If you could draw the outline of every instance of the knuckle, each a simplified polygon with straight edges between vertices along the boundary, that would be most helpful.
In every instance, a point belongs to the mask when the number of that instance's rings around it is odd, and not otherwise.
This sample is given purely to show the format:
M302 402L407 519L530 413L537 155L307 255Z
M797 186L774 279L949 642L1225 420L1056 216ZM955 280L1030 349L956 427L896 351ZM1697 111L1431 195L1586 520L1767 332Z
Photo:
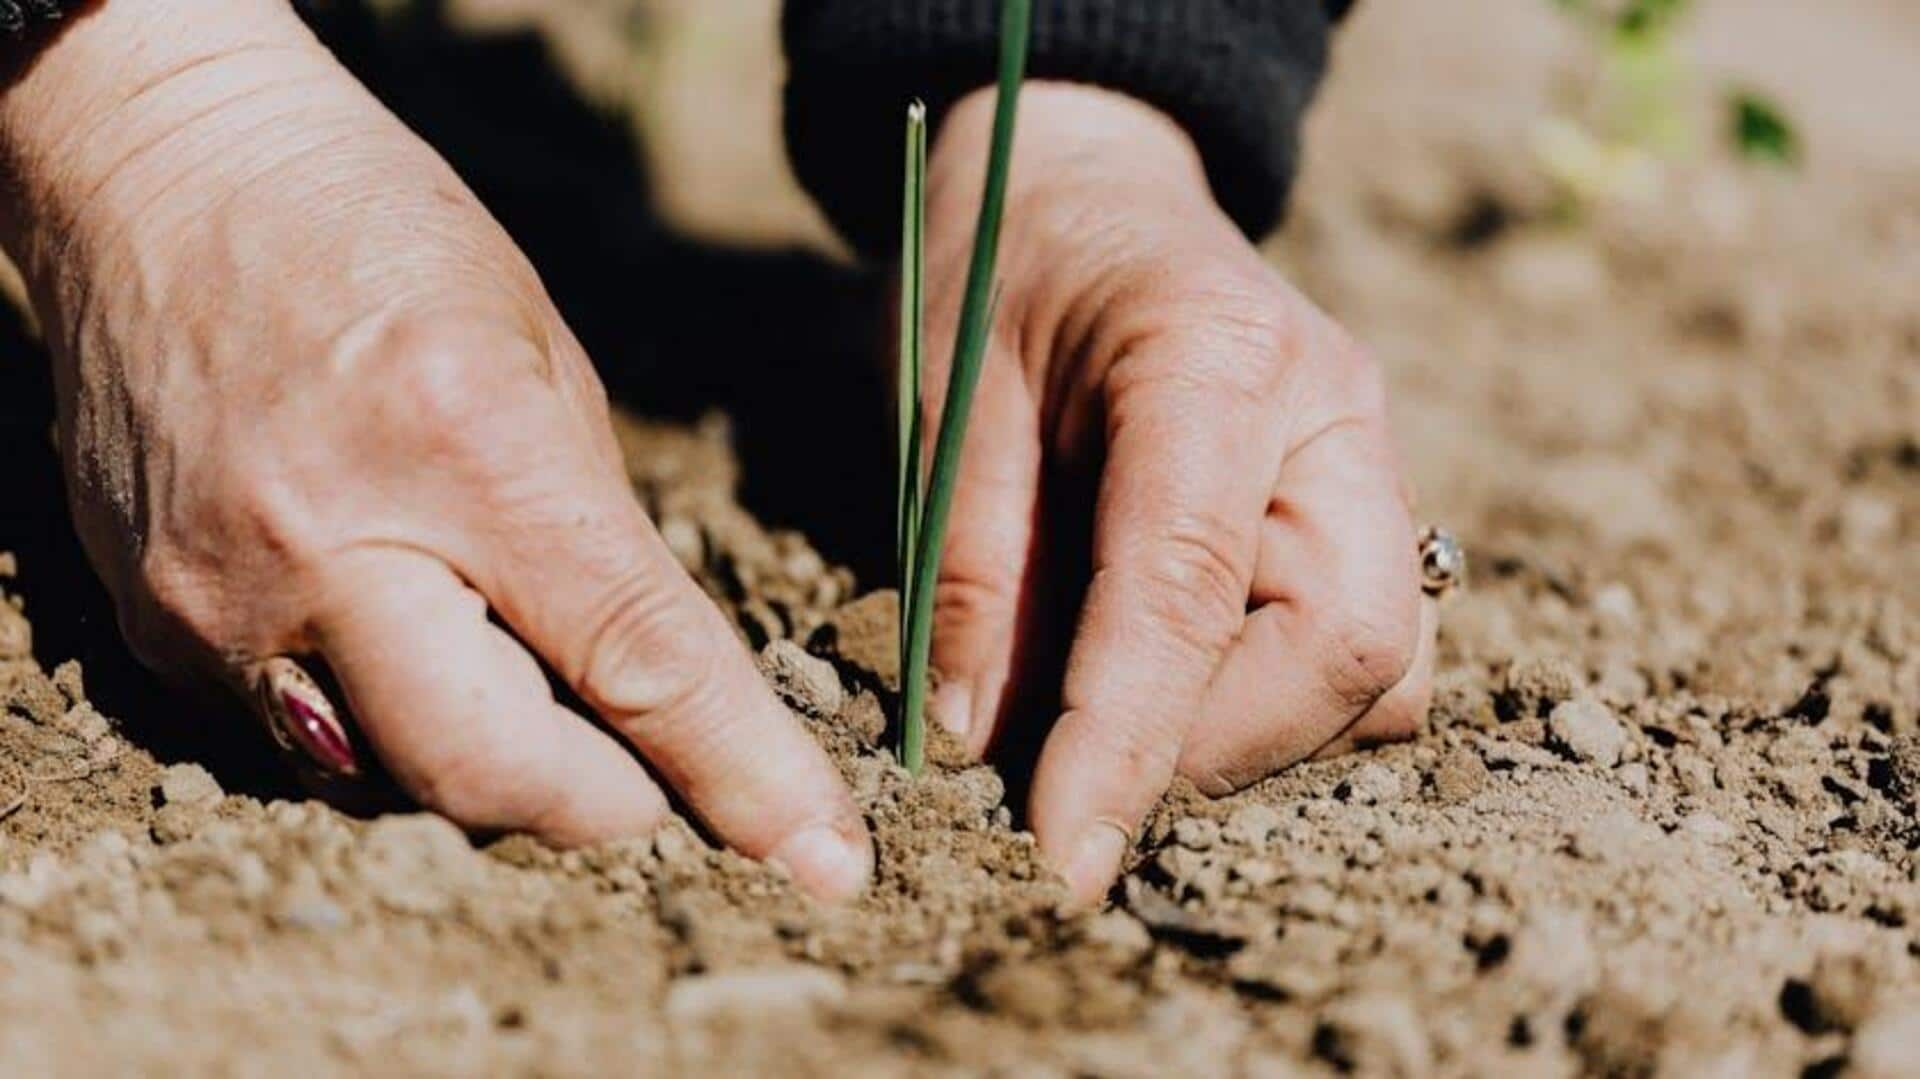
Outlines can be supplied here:
M491 413L499 402L494 387L468 356L446 349L412 350L396 361L400 373L393 390L423 430L443 436L462 434Z
M1331 621L1321 634L1321 679L1334 696L1355 713L1366 711L1406 679L1416 656L1418 640L1418 608L1410 613L1391 610L1377 612L1357 611Z
M1190 635L1191 644L1209 651L1224 650L1243 616L1250 586L1236 530L1223 519L1203 512L1182 515L1168 523L1142 558L1140 571L1144 604L1160 624Z
M1185 262L1176 278L1161 270L1132 278L1118 291L1107 309L1116 313L1113 324L1103 329L1108 351L1120 358L1113 373L1124 380L1131 374L1143 381L1167 381L1266 402L1283 387L1288 371L1311 352L1311 333L1302 302L1259 261L1205 254ZM1157 352L1158 363L1138 363L1150 351L1137 346L1154 341L1179 341L1180 348Z
M649 572L637 570L611 589L588 624L569 670L563 672L592 706L606 714L659 722L694 712L701 697L717 684L722 650L702 643L712 639L711 630L675 590Z
M935 616L938 624L960 626L1007 618L1017 604L1016 583L1005 574L949 557L944 564L935 595Z
M1267 771L1252 763L1256 753L1239 738L1202 738L1192 739L1182 750L1177 765L1179 772L1207 796L1217 798L1229 795L1264 777Z
M478 731L476 724L459 746L447 749L412 783L413 793L423 806L469 828L519 825L530 819L528 794L514 766L513 748L504 739Z
M1151 790L1157 795L1176 769L1180 748L1178 735L1167 724L1143 718L1129 717L1098 724L1087 733L1097 748L1089 757L1100 761L1112 781L1110 789L1129 791ZM1090 724L1094 722L1085 712L1079 717Z
M407 320L387 332L370 361L394 411L390 418L421 441L430 452L463 456L484 448L503 411L511 411L529 400L528 389L550 389L533 346L503 333L476 328L443 318L428 316Z
M1108 401L1116 422L1124 421L1128 409L1137 401L1191 400L1216 421L1222 417L1257 417L1266 415L1287 389L1294 337L1286 318L1215 311L1183 323L1178 331L1179 348L1138 350L1125 355L1110 369L1107 378Z

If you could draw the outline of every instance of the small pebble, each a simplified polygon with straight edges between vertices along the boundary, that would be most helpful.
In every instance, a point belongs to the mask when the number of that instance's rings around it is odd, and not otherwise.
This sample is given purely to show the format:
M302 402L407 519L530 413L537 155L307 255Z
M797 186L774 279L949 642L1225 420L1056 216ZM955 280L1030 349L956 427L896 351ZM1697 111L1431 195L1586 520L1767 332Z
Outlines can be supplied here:
M348 915L338 904L316 889L299 889L291 891L276 904L270 915L274 923L284 928L312 932L331 932L347 925Z
M1617 772L1617 777L1622 786L1631 793L1637 795L1645 795L1650 785L1650 772L1644 763L1635 762L1624 766Z
M1908 732L1895 736L1889 748L1889 762L1893 788L1896 793L1911 798L1920 797L1920 733Z
M1214 821L1203 818L1188 817L1180 820L1174 825L1173 834L1176 844L1193 851L1203 851L1211 849L1220 837L1220 826Z
M1347 801L1363 805L1382 805L1396 801L1402 796L1402 785L1399 775L1391 768L1378 762L1369 762L1356 769L1341 786L1339 793Z
M194 836L206 821L208 816L203 807L178 803L170 803L162 806L154 812L150 826L150 833L155 842L165 845L176 843Z
M1652 837L1649 827L1638 818L1623 810L1609 810L1575 827L1569 834L1570 847L1573 854L1586 860L1603 863L1621 860L1630 856Z
M51 674L51 682L66 698L69 705L79 703L85 699L84 678L81 666L78 661L70 659L59 664Z
M1496 692L1496 704L1502 718L1508 720L1534 718L1547 715L1555 706L1573 697L1580 690L1583 680L1580 670L1567 660L1556 657L1529 657L1514 661L1505 672L1500 689Z
M1615 661L1604 666L1595 686L1595 693L1601 700L1615 707L1627 707L1649 695L1650 684L1646 676L1634 666L1625 662Z
M65 733L90 745L110 733L111 723L90 704L82 701L69 709L56 725Z
M1484 787L1489 777L1489 771L1479 755L1464 748L1458 748L1448 752L1437 764L1430 775L1435 795L1442 801L1448 803L1460 803L1470 800Z
M827 567L821 556L810 547L802 546L788 553L782 561L782 569L786 576L796 581L809 582L827 575Z
M1265 846L1274 833L1282 825L1282 818L1279 812L1271 807L1260 803L1251 803L1233 811L1222 830L1222 835L1228 842L1246 846L1256 847Z
M1150 932L1138 919L1121 910L1111 910L1088 918L1081 929L1083 939L1126 958L1134 958L1144 954L1152 947Z
M1344 997L1325 1009L1313 1042L1320 1055L1342 1071L1373 1075L1416 1076L1429 1074L1433 1068L1431 1044L1417 1010L1405 996L1387 991L1369 991Z
M996 1012L1039 1026L1057 1025L1063 1022L1074 1006L1075 991L1063 969L1035 962L1004 962L976 976L975 989Z
M666 994L665 1011L676 1022L694 1023L728 1015L755 1017L834 1005L846 997L846 987L840 975L812 966L788 966L705 974L676 981Z
M670 865L685 859L693 852L694 848L686 833L679 827L670 824L659 829L653 839L654 852L662 862Z
M1550 745L1571 759L1609 769L1619 762L1626 740L1625 730L1607 707L1595 699L1582 697L1564 702L1556 706L1551 713L1547 725Z
M1595 614L1602 622L1615 628L1624 629L1633 627L1639 620L1639 604L1632 590L1624 584L1616 582L1600 588L1592 597L1591 606Z
M845 692L837 672L831 663L812 655L792 640L778 639L770 642L761 652L761 666L780 694L792 706L810 715L828 719L838 714L845 700Z
M199 764L184 763L167 766L161 773L159 788L162 804L205 807L219 801L224 795L222 788L210 773Z
M5 598L0 596L0 660L20 659L32 655L32 632L29 620Z
M1281 868L1272 861L1258 858L1248 858L1235 863L1231 868L1234 876L1255 888L1261 888L1273 883L1283 876Z
M658 527L660 535L675 558L685 569L694 570L699 568L705 563L705 541L700 529L695 523L684 517L670 516L661 520Z
M1726 822L1716 815L1706 811L1697 811L1686 816L1681 822L1681 829L1689 834L1711 843L1727 842L1734 834L1734 829Z
M1895 981L1888 972L1877 969L1863 954L1828 953L1817 960L1807 981L1814 1017L1824 1029L1852 1031L1868 1021L1879 1002L1883 984Z

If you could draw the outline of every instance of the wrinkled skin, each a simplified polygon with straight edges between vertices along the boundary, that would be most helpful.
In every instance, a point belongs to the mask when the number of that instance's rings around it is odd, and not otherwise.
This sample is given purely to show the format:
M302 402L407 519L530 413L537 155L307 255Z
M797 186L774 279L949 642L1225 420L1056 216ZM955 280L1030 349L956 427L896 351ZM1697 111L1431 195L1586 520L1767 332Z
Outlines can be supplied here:
M166 7L111 4L75 21L0 97L0 150L13 197L0 212L0 237L23 269L55 359L61 440L78 529L140 657L160 671L242 687L259 660L282 653L321 657L338 679L359 730L393 776L421 802L471 827L525 829L565 844L646 832L669 811L658 777L740 850L784 864L813 893L838 899L859 891L873 867L868 833L829 761L769 692L722 617L678 567L627 490L598 378L523 257L443 162L350 79L278 0L192 0ZM1066 710L1048 736L1032 798L1035 830L1080 897L1092 900L1113 880L1126 837L1177 771L1224 791L1313 753L1409 734L1425 710L1433 628L1419 601L1412 533L1387 437L1378 372L1330 322L1275 275L1211 202L1191 143L1154 110L1097 89L1032 87L1007 225L1005 314L977 407L937 609L938 715L983 749L1010 717L1022 683L1051 684ZM961 104L937 138L931 177L933 341L951 337L985 153L987 94ZM1092 510L1084 609L1069 609L1078 588L1038 590L1040 538L1079 534L1080 497ZM1047 623L1071 628L1064 671L1025 644ZM554 701L538 660L567 680L604 728Z
M1020 701L1057 699L1063 707L1041 753L1029 810L1040 842L1084 900L1099 896L1115 876L1127 838L1177 773L1222 794L1311 756L1412 735L1424 718L1430 695L1435 612L1421 597L1414 535L1387 425L1381 373L1368 356L1258 255L1211 199L1194 146L1171 122L1140 103L1095 89L1039 83L1026 91L1001 270L1006 290L1000 332L982 375L935 609L936 716L978 751L1029 715ZM961 224L983 185L992 96L982 92L962 103L938 137L930 179L932 344L951 340L970 234ZM1063 659L1037 654L1056 626L1072 641ZM936 362L926 402L934 410L945 388L944 363ZM1062 535L1082 546L1059 555Z

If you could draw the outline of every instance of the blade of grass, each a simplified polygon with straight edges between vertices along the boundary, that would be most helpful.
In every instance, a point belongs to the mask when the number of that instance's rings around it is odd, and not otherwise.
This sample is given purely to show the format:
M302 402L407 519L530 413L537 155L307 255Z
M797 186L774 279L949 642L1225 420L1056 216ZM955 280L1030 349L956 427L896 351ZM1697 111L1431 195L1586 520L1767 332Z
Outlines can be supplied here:
M908 620L907 654L902 673L903 711L901 759L916 776L924 766L925 713L934 595L968 418L990 336L995 311L996 265L1012 154L1019 95L1026 68L1032 16L1032 0L1002 0L998 92L985 189L976 229L970 268L953 357L953 364L929 479L912 576L913 601Z
M912 601L912 581L924 493L921 388L924 348L924 284L925 176L927 149L926 107L917 101L908 110L902 237L900 302L900 345L898 357L897 414L898 439L897 570L899 583L901 669L905 669L907 634L905 628Z

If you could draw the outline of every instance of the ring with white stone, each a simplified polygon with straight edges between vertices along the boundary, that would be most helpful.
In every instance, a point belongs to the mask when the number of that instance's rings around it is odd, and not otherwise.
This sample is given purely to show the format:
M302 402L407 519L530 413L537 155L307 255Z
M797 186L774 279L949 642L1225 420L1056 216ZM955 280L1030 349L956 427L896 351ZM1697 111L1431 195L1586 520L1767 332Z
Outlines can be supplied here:
M1440 527L1428 525L1420 530L1417 546L1422 576L1422 588L1426 595L1438 599L1463 586L1465 582L1467 561L1464 549L1455 536Z

